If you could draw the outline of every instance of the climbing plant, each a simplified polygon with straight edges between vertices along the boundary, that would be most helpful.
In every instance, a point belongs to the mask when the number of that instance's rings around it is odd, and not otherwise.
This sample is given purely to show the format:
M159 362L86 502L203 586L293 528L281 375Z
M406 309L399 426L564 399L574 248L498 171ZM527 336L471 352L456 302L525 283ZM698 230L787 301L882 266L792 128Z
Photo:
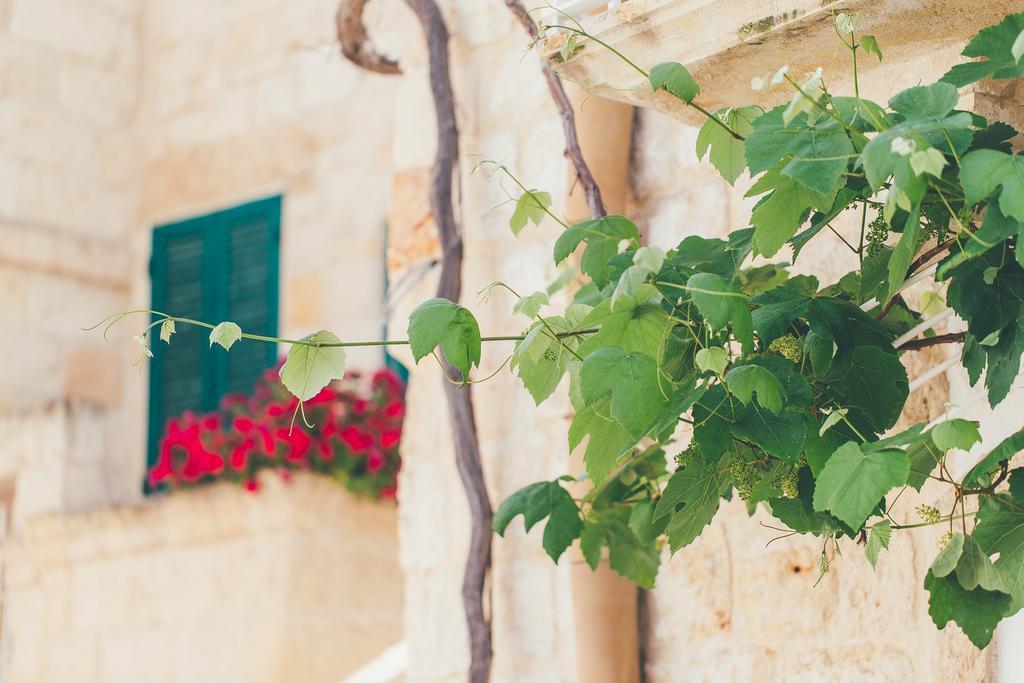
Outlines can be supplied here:
M579 254L579 271L542 292L517 294L514 312L532 320L520 335L483 336L470 310L446 298L426 301L411 314L406 341L347 342L324 330L298 340L270 340L292 345L280 374L286 388L303 401L343 374L346 346L408 343L416 360L441 354L460 376L446 379L465 385L480 364L482 342L514 342L510 366L539 406L567 379L575 415L568 430L567 449L584 448L585 471L528 486L505 499L493 518L499 535L521 514L527 529L546 519L542 546L555 561L576 541L592 568L606 555L612 569L645 587L653 586L665 544L673 554L693 542L712 521L723 500L741 499L750 512L765 509L784 529L822 539L821 573L843 544L860 544L872 566L895 534L940 524L948 530L924 581L931 617L940 629L953 620L979 648L988 644L999 621L1024 607L1024 467L1012 467L1011 458L1024 447L1024 429L994 447L963 476L953 476L947 455L980 443L978 423L955 418L893 430L909 397L909 381L901 356L938 343L962 343L961 360L973 385L982 381L992 407L1005 400L1018 374L1024 343L1024 157L1011 150L1012 127L957 108L961 88L983 80L1024 77L1024 14L1012 15L975 35L962 54L977 60L954 66L940 81L903 90L883 105L860 96L856 60L884 57L875 38L858 33L854 16L837 15L835 32L851 54L853 95L832 93L821 71L799 78L783 66L752 85L792 88L792 99L772 109L742 106L710 112L699 105L701 87L681 63L662 63L645 70L579 26L541 27L537 38L563 33L562 59L587 45L610 49L660 89L707 116L696 146L731 184L746 170L754 180L746 196L758 197L747 224L721 240L689 235L670 251L642 245L640 231L626 216L603 215L568 226L551 208L549 195L520 183L509 225L515 234L549 217L564 226L552 253L556 266ZM788 248L796 261L810 240L839 236L831 222L848 211L858 216L860 236L846 244L859 266L830 285L769 260ZM171 344L176 323L211 328L211 341L229 349L237 339L268 340L224 322L218 325L149 311L155 319L137 339L147 354L152 329ZM905 488L919 490L929 481L949 489L939 508L921 506L915 523L897 523L892 511ZM946 303L967 325L964 333L935 334L927 314L943 291ZM903 295L910 285L925 282L934 290L918 311ZM575 499L564 483L588 478L590 491ZM548 312L555 292L565 291L570 301L564 310ZM665 447L688 432L689 444L670 459Z

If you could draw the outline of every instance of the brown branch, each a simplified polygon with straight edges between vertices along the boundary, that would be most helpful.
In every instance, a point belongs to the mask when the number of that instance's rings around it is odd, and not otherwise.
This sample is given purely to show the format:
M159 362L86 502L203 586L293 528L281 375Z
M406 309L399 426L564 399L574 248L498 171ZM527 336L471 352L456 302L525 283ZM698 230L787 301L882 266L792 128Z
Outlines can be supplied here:
M565 155L574 166L578 180L584 192L589 212L592 218L604 217L607 213L601 195L600 189L584 158L579 142L576 128L574 108L561 82L552 70L547 60L542 60L542 70L552 97L561 119L566 144ZM520 0L504 0L505 4L516 16L532 39L538 37L538 27Z
M912 276L926 264L935 256L942 253L950 248L957 241L954 239L949 239L937 244L928 250L924 252L909 265L907 278Z
M489 677L492 655L490 626L484 608L486 579L491 564L492 510L483 475L470 385L459 387L446 381L444 385L452 429L457 468L467 497L471 515L471 539L462 585L462 596L470 647L470 666L468 680L472 683L485 683ZM458 130L449 67L448 41L449 36L445 22L435 0L405 0L419 19L426 35L429 61L429 79L435 107L438 141L430 192L430 204L438 230L442 249L440 278L436 296L457 302L460 298L463 242L453 211L453 175L458 155ZM457 375L459 371L446 362L448 373Z
M898 347L896 351L910 351L924 349L932 346L950 343L959 343L964 341L967 332L955 332L928 337L910 340Z
M369 0L342 0L336 14L336 33L344 56L361 68L378 73L392 75L402 73L398 62L377 52L369 42L366 28L362 18L364 9Z

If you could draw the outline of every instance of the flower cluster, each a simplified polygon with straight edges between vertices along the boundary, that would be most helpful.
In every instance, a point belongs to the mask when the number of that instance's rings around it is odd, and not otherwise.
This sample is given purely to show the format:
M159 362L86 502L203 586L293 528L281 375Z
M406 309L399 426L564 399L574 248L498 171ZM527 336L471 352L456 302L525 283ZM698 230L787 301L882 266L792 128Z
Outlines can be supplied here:
M303 415L295 416L297 401L280 383L276 370L267 370L250 395L226 395L219 410L205 415L188 412L169 420L160 443L157 461L148 474L150 487L184 488L222 480L237 482L253 493L259 489L258 471L273 468L287 481L294 471L314 471L331 477L356 494L372 498L394 498L400 461L399 449L404 411L404 383L388 369L374 373L367 389L362 389L359 375L350 372L343 381L331 384L303 405Z

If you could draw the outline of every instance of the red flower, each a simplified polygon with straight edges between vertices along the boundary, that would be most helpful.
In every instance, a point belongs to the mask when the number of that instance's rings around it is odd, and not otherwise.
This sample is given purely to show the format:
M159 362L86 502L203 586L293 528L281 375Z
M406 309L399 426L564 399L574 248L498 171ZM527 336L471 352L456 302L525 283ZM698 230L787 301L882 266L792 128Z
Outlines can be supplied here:
M295 462L300 462L305 459L312 444L312 440L306 432L299 428L294 428L290 430L286 428L282 428L277 431L277 439L289 445L289 450L285 453L285 457L289 460Z
M381 453L376 449L370 450L367 460L367 468L370 472L374 472L380 469L384 463Z
M167 422L157 461L147 474L149 484L154 487L170 480L178 484L198 484L223 477L226 469L239 475L246 490L254 492L260 488L255 472L272 466L286 482L297 467L310 468L312 454L318 454L318 470L328 474L343 474L360 483L359 491L376 491L379 497L390 498L396 495L395 473L401 464L394 451L400 444L404 385L391 371L381 371L372 376L369 393L360 393L360 381L357 373L347 373L344 380L323 389L307 403L304 422L292 421L299 402L282 387L275 371L269 371L250 393L225 396L217 411L199 415L189 411ZM356 457L366 453L366 468L360 467L357 461L336 458L340 448ZM274 461L278 454L285 458L284 462Z
M401 430L390 429L389 430L385 430L381 433L379 442L381 447L386 449L396 445L399 443L401 435Z
M325 439L322 439L316 443L323 461L330 461L335 457L329 441Z
M341 437L352 452L357 453L367 450L373 443L373 438L371 435L364 433L358 428L354 426L346 426L341 431Z
M230 459L231 466L237 471L241 471L246 468L249 454L254 446L254 440L250 437L243 442L232 451Z

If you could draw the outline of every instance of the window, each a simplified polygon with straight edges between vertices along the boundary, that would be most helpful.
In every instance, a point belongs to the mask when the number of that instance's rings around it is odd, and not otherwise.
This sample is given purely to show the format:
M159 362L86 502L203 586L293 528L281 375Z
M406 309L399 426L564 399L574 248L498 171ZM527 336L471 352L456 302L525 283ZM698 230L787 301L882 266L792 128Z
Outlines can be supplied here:
M151 259L152 309L176 316L212 322L231 320L246 332L276 337L278 324L279 233L281 202L279 195L188 220L154 228ZM149 384L148 467L155 463L159 442L168 419L188 410L206 411L215 409L224 394L249 391L259 374L276 363L277 348L271 343L240 343L228 353L219 347L209 348L208 329L180 324L170 345L153 340Z

